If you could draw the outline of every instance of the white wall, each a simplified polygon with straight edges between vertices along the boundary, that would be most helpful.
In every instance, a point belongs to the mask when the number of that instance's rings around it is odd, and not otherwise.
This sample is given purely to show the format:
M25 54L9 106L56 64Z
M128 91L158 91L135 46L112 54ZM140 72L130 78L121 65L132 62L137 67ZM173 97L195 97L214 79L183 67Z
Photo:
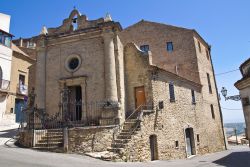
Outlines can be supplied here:
M9 33L10 21L10 16L2 13L0 13L0 29L4 31Z
M11 68L12 52L11 48L9 48L0 44L0 65L2 69L2 79L11 81L10 80L11 70ZM10 16L0 13L0 29L4 31L9 32L10 18ZM6 95L0 95L0 122L1 122L4 112L5 114L6 108Z

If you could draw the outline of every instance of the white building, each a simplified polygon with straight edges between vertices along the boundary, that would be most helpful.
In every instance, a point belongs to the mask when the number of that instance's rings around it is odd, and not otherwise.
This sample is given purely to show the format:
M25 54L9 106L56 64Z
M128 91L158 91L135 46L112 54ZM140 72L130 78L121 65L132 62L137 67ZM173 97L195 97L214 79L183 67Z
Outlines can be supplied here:
M11 68L12 53L11 44L12 36L9 32L10 22L10 16L5 14L0 13L0 123L6 110L6 104L9 87L10 82Z

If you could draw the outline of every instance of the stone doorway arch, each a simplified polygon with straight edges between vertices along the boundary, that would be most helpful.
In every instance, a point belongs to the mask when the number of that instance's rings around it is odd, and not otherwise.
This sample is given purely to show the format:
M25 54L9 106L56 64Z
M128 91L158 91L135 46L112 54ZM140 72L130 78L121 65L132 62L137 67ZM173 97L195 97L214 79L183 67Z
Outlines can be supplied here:
M186 147L186 151L187 157L194 156L192 155L196 155L195 143L194 132L194 131L192 127L189 127L185 129L185 135Z
M150 135L149 139L150 141L150 147L151 157L151 161L158 160L159 159L158 155L158 151L157 136L155 135Z

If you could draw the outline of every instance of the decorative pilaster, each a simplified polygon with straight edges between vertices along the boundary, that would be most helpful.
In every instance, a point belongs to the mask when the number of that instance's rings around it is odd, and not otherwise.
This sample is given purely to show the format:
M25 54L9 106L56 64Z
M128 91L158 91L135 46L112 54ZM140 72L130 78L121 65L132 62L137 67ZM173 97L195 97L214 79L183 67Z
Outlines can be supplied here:
M36 103L38 108L45 109L46 101L45 95L46 96L46 76L46 51L45 40L43 37L39 42L39 44L37 48L37 55L36 72L36 78L35 91L37 96L36 99Z

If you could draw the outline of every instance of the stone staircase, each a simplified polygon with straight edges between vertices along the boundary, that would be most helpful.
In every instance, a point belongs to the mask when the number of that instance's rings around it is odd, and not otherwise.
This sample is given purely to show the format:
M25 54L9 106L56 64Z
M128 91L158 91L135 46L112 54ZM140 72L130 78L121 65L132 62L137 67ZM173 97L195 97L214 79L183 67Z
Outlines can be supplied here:
M112 148L108 148L108 151L115 153L119 153L118 154L122 153L126 146L131 140L133 135L137 134L137 133L140 129L140 124L138 120L134 118L130 118L125 121L122 127L122 129L119 133L114 141L112 142L111 147Z
M45 130L37 130L40 131L40 135L38 132L36 135L36 139L34 148L36 149L43 150L51 150L49 151L56 150L62 150L63 144L63 130L61 129L49 129Z

